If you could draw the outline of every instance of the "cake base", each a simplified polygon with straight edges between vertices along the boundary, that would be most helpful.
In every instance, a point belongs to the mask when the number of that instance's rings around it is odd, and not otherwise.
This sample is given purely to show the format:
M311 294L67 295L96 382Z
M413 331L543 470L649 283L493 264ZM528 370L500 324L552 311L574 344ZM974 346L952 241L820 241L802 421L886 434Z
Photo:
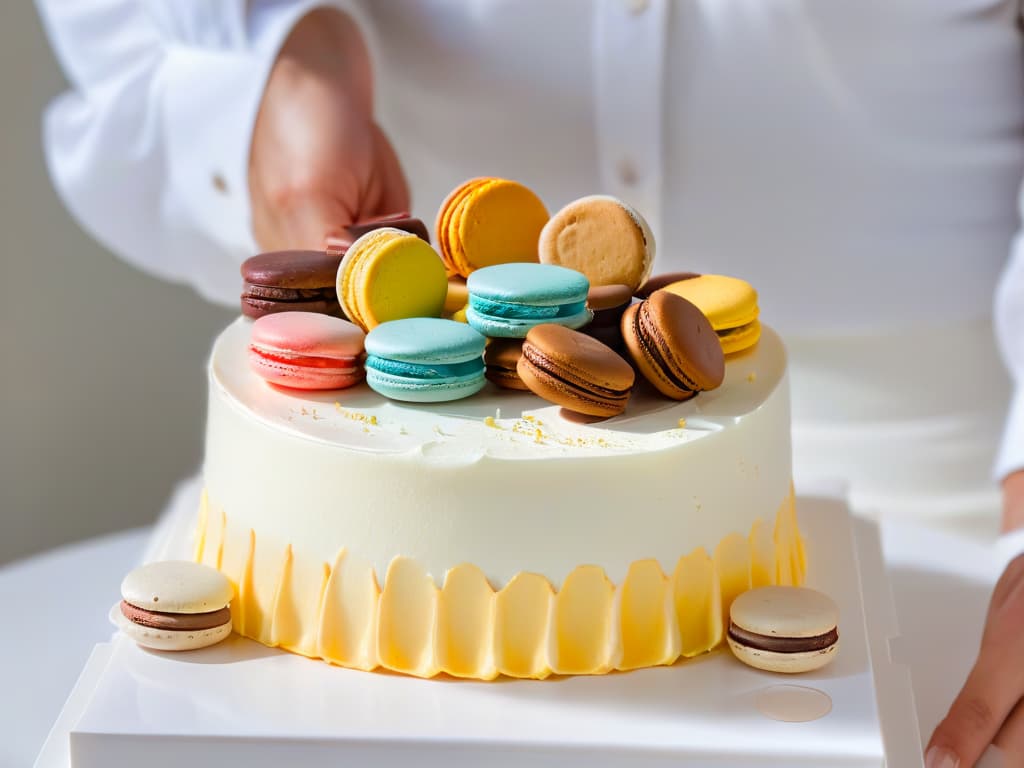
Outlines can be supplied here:
M788 678L744 667L722 650L668 667L595 677L552 678L544 682L506 680L493 683L446 680L425 681L398 675L370 675L326 666L234 636L221 645L182 656L144 651L123 637L97 647L37 763L37 768L136 766L142 758L155 767L228 763L260 768L299 763L314 768L342 763L450 768L485 764L495 766L586 764L598 768L682 766L844 766L921 765L921 751L907 669L890 661L888 649L896 627L876 527L850 518L840 502L800 498L798 505L810 561L806 584L829 593L840 605L843 650L835 663L815 673ZM770 720L757 710L758 694L781 684L816 689L831 698L832 712L818 720L800 724ZM153 559L187 556L195 506L177 511L148 554Z

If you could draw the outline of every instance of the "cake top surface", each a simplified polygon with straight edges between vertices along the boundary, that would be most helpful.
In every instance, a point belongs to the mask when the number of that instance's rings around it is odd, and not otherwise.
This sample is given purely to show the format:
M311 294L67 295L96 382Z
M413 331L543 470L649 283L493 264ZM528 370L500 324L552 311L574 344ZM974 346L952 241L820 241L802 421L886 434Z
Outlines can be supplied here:
M418 455L439 462L463 463L485 456L497 459L525 459L615 455L661 450L710 436L754 410L784 381L786 362L784 346L776 333L766 327L758 344L746 352L727 357L724 385L682 403L664 398L644 384L637 385L625 414L598 422L568 412L530 393L502 390L489 383L481 393L467 399L435 404L413 404L390 401L363 385L336 391L302 391L273 387L254 373L245 360L253 321L240 317L221 334L214 347L209 366L212 380L234 406L244 410L268 426L300 438L333 444L351 450L379 453Z

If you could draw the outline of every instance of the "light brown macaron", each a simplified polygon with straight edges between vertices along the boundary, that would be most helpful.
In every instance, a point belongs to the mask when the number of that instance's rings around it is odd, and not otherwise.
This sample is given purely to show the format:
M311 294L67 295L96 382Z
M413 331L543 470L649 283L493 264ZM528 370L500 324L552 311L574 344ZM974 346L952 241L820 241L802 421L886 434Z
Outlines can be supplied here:
M141 645L160 650L173 651L191 650L211 645L227 637L233 628L229 604L233 596L233 587L225 576L210 566L188 561L160 561L144 565L128 573L121 585L122 601L112 610L111 617L123 633Z
M623 315L621 329L628 352L642 375L663 394L675 400L688 400L697 392L712 390L721 385L725 372L724 355L718 338L708 320L698 308L686 300L665 291L656 291L647 299L628 308Z
M655 253L654 238L649 226L640 213L626 203L611 196L595 195L579 199L568 204L551 218L540 233L539 256L541 262L571 268L586 275L592 285L626 284L633 291L649 278Z
M574 412L597 417L610 417L622 413L628 402L636 376L630 365L610 348L585 334L555 324L542 324L531 329L523 342L522 355L517 366L519 377L531 391L548 401Z
M838 653L839 643L838 623L839 611L834 601L825 594L809 588L788 586L767 586L748 591L735 598L730 609L730 622L727 636L729 647L738 659L749 666L772 672L799 673L819 669L833 660Z
M507 389L525 391L530 390L519 376L517 369L518 363L522 355L523 339L506 338L502 339L490 339L484 353L485 371L486 378L498 386Z

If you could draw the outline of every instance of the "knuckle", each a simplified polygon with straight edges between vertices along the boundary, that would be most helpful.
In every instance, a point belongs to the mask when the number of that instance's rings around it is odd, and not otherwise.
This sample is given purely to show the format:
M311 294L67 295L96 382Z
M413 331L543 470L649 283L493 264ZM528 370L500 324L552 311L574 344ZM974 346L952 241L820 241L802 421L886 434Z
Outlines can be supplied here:
M964 736L970 736L981 733L987 733L995 729L996 725L994 711L987 701L979 697L973 696L958 700L954 705L946 722L954 726L956 731Z

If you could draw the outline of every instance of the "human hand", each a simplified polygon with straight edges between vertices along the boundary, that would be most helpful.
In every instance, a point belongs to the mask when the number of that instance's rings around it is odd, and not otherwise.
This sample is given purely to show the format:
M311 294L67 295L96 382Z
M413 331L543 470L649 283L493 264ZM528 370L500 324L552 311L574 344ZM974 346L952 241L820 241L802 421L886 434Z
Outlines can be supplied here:
M355 24L344 13L331 9L318 9L307 15L296 25L281 50L269 76L253 132L249 170L249 188L255 237L262 249L323 248L326 236L341 232L344 226L357 220L409 209L408 187L393 148L373 119L372 79L368 52Z
M990 603L979 654L963 688L953 703L946 717L934 731L926 751L926 768L967 768L972 767L991 743L1002 750L1008 765L1024 765L1024 554L1010 562L995 587ZM1003 522L1004 531L1024 526L1024 470L1008 476L1003 484L1004 503Z

